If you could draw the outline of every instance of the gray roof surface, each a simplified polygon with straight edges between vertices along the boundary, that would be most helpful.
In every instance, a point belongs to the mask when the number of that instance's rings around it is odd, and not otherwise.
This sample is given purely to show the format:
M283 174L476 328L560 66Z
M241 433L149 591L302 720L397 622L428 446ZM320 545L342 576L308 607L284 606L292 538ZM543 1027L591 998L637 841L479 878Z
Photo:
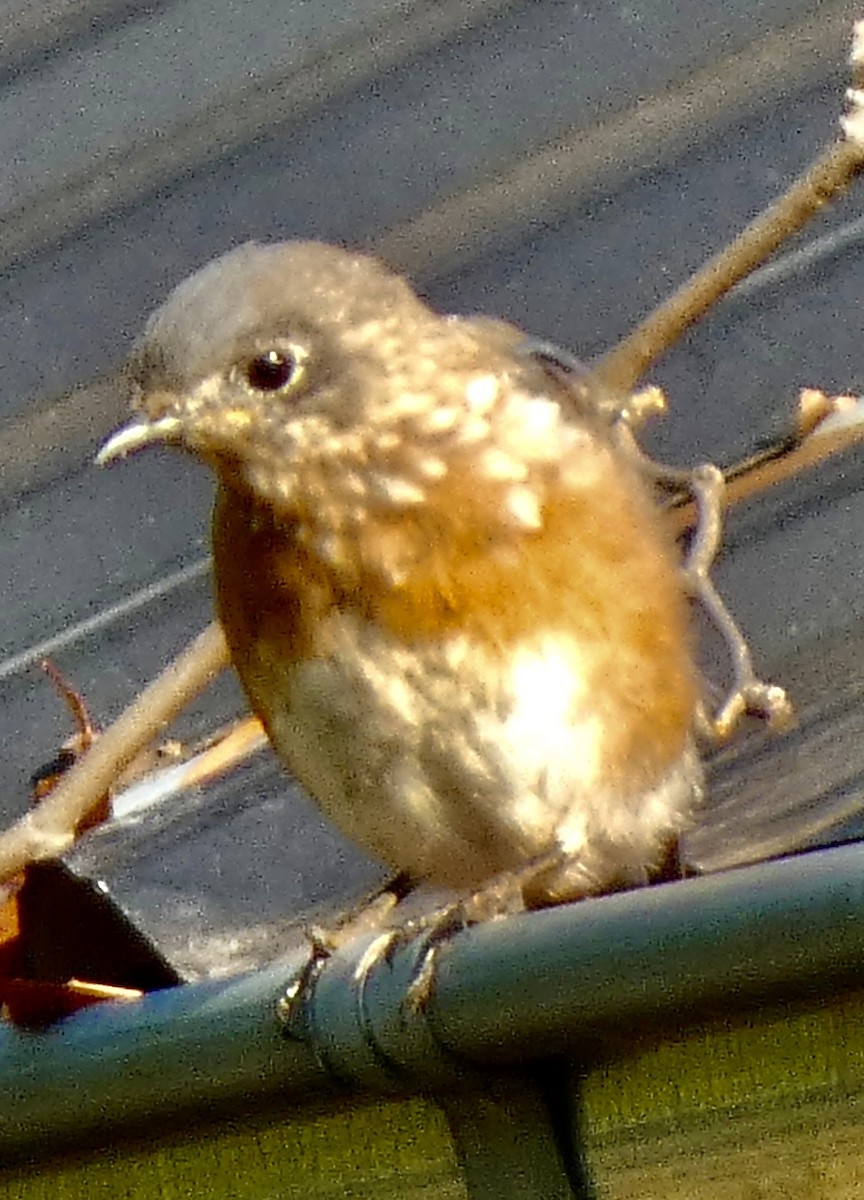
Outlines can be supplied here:
M314 237L379 248L442 309L500 314L589 358L611 344L782 188L832 134L842 92L845 26L855 5L825 4L809 26L811 6L799 2L725 3L693 15L669 0L628 6L471 0L433 5L366 0L345 8L308 2L202 6L187 0L138 7L104 0L36 5L15 0L3 6L9 35L0 54L0 267L0 572L7 589L0 625L0 817L6 821L26 806L27 777L69 733L67 715L35 665L45 645L103 720L112 716L210 616L205 558L211 483L205 472L176 455L150 453L106 472L91 466L92 453L126 408L114 375L149 310L188 271L229 246L251 238ZM798 732L766 749L759 738L720 767L713 803L734 813L695 854L715 862L717 839L742 840L741 813L749 804L756 828L771 804L854 806L863 784L858 708L864 524L859 453L733 514L719 576L764 669L789 685L803 715ZM671 395L672 415L651 437L653 450L672 461L733 460L778 428L802 384L862 388L860 185L798 239L818 252L729 300L667 356L653 375ZM250 807L249 792L203 810L195 842L163 845L137 885L178 922L224 905L243 880L259 874L274 906L273 879L283 861L285 904L297 907L378 877L276 775L257 785L263 804ZM180 724L193 736L241 708L236 687L226 680ZM246 859L229 862L213 848L237 843L244 829ZM203 860L208 864L200 895L180 894ZM265 903L250 885L244 904L255 912ZM781 51L777 32L793 30Z

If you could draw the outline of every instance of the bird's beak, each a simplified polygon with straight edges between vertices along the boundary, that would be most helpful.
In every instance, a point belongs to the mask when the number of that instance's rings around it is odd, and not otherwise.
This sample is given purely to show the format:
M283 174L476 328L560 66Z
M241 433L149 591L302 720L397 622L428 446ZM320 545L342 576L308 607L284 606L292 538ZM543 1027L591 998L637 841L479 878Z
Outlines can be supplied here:
M101 466L157 442L177 442L181 440L183 432L183 425L181 419L174 415L165 415L156 419L137 418L113 434L101 448L95 460L97 465Z

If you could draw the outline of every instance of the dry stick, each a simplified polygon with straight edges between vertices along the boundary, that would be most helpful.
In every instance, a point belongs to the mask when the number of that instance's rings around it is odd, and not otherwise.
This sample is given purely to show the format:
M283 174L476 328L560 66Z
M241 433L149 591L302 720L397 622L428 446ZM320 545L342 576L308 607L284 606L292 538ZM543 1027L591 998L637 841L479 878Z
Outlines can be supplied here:
M773 204L620 343L594 365L597 376L619 396L628 397L647 368L728 291L761 264L854 178L864 164L864 21L854 26L850 59L853 86L845 95L851 110L840 119L841 137L819 156L809 169ZM686 486L697 512L693 546L685 559L685 573L693 594L725 642L729 652L733 683L720 709L704 723L711 733L725 737L745 712L761 713L773 724L786 723L792 711L782 689L766 684L755 675L747 644L710 577L709 570L719 543L723 492L716 469L706 467L694 469ZM673 479L682 473L655 466L657 480ZM621 411L631 419L623 433L627 433L639 410L625 406ZM691 517L686 510L678 514L679 523Z
M864 423L834 431L809 435L800 442L779 454L767 454L756 461L733 467L726 475L726 485L718 501L722 508L730 508L819 466L834 456L847 452L864 442ZM692 499L680 502L674 502L666 512L677 536L692 528L697 516L696 506Z
M68 773L49 797L37 808L28 813L0 835L0 880L7 880L32 862L61 855L75 842L74 829L100 796L106 793L122 769L157 736L162 727L201 691L228 663L228 650L221 627L214 623L206 628L137 698L94 744L89 751Z
M629 394L648 368L728 291L763 262L849 183L864 166L864 148L858 140L843 135L815 160L806 172L794 182L783 196L762 213L728 246L712 258L691 278L610 351L592 364L592 368L605 383L620 393Z
M820 465L833 456L850 450L864 441L864 424L831 432L813 434L781 456L769 459L735 475L727 481L722 503L727 507L737 504Z

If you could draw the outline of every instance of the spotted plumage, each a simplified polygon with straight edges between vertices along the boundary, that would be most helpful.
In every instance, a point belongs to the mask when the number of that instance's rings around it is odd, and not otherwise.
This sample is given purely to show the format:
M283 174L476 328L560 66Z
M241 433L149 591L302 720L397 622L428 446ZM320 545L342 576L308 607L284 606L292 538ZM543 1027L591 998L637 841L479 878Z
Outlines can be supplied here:
M375 260L318 243L241 246L182 283L149 321L131 365L141 419L108 445L116 453L159 439L179 443L211 464L219 481L213 535L217 604L238 673L279 754L333 821L352 838L400 870L448 886L476 889L510 871L530 880L532 862L544 860L539 899L562 900L638 877L687 823L699 794L699 765L691 742L697 690L677 555L649 489L612 439L604 406L523 351L524 335L501 321L436 315L397 276Z

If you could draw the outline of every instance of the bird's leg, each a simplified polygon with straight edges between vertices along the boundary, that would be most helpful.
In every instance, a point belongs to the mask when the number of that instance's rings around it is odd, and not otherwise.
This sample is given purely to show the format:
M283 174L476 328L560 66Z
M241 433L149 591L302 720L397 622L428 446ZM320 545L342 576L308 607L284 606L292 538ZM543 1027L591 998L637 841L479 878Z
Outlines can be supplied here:
M392 932L391 938L372 945L360 964L365 975L378 961L391 957L397 947L420 936L425 942L405 998L406 1005L413 1012L424 1011L433 995L439 952L455 933L481 923L566 902L574 902L600 892L606 893L652 883L667 882L684 877L677 838L672 838L664 848L663 856L654 869L629 878L622 877L616 881L601 878L591 870L590 864L577 864L560 848L534 859L520 869L502 873L478 891L461 897ZM566 893L555 895L554 880L566 866Z
M648 883L653 885L678 881L687 877L689 873L683 859L680 838L676 835L671 837L662 848L662 856L654 867L648 869Z
M416 883L403 871L326 924L312 924L304 926L303 932L310 949L309 957L289 982L277 1005L277 1014L289 1034L303 1040L302 1020L304 998L310 994L320 973L331 956L354 939L381 929L397 905L414 890ZM386 943L393 930L381 936ZM382 938L377 938L372 947L378 946Z
M418 939L422 940L416 967L406 993L404 1003L409 1010L416 1013L426 1008L434 992L438 958L441 949L456 933L476 925L524 912L533 905L528 898L532 883L539 877L549 877L566 862L566 853L558 849L533 860L520 869L503 872L475 892L460 895L440 906L381 934L369 947L357 965L355 979L360 987L371 970L382 962L390 961L398 949ZM593 890L588 884L586 875L585 895Z
M597 877L588 863L581 866L559 847L532 860L519 869L503 872L475 891L459 894L431 909L388 926L400 902L413 890L413 882L403 874L325 929L317 926L306 929L312 953L285 993L279 1007L280 1016L289 1031L302 1038L302 1000L313 988L320 972L333 952L359 936L378 931L354 968L354 982L361 991L369 974L382 964L389 963L400 949L418 941L417 962L403 1002L411 1013L423 1012L433 997L440 951L456 933L480 924L556 904L573 901L598 893L652 883L682 877L677 842L674 838L654 871L615 881ZM556 894L555 880L566 866L566 893Z
M304 932L315 956L325 958L358 937L381 928L398 904L415 889L416 884L406 872L401 872L332 920L324 924L306 925Z

